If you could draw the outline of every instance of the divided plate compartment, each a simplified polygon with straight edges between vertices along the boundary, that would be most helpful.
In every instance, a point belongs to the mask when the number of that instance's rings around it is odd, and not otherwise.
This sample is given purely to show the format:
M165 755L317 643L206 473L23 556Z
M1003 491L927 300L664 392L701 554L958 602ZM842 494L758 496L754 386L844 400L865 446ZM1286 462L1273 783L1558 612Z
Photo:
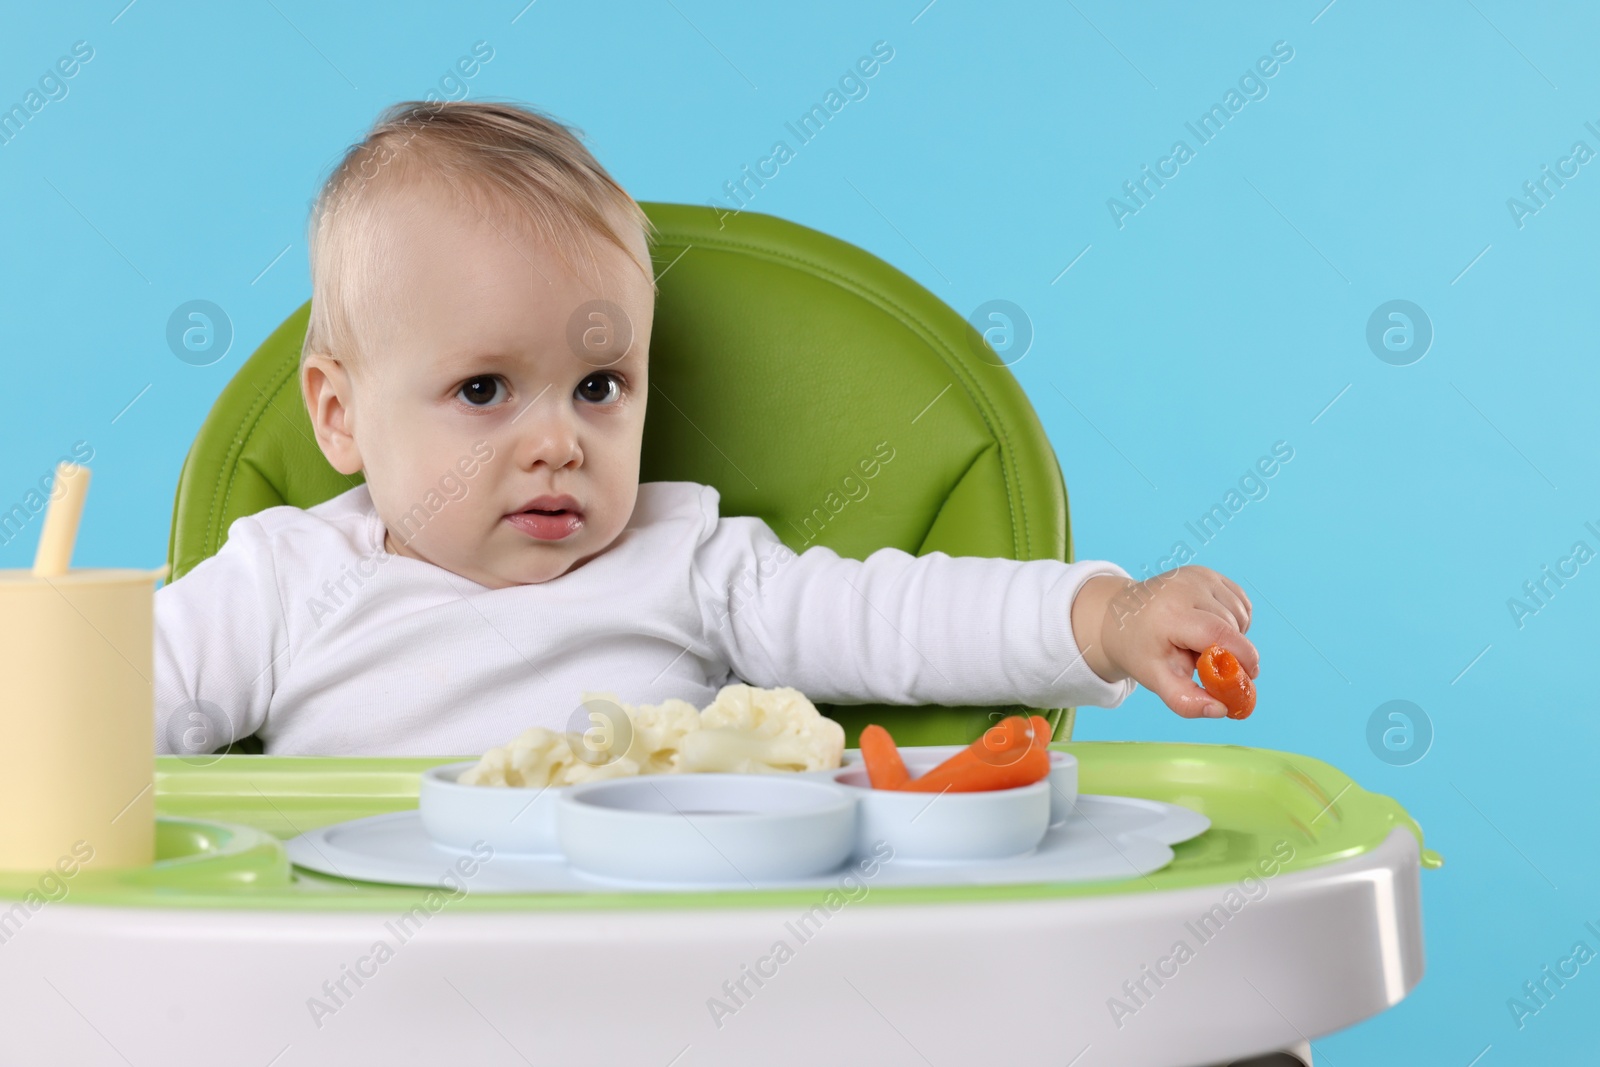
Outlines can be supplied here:
M1061 825L1071 814L1079 789L1079 767L1076 755L1057 749L1050 749L1049 754L1051 761L1051 771L1048 779L1050 790L1050 827ZM967 747L959 745L921 746L900 748L901 755L913 777L919 776ZM861 767L860 749L846 749L843 756L840 770ZM837 771L817 771L809 774L832 777Z
M1195 838L1211 825L1207 817L1180 805L1140 798L1079 795L1073 816L1062 825L1050 828L1037 848L1024 854L983 861L946 862L905 860L881 846L865 856L858 852L833 870L807 877L772 878L728 877L701 880L616 877L580 870L562 856L499 854L481 846L471 852L439 845L428 837L415 810L368 817L314 830L288 842L289 857L300 867L344 878L401 885L451 888L469 868L474 893L608 893L623 889L656 891L832 888L857 865L872 863L874 886L989 886L1117 880L1144 877L1165 867L1173 858L1172 845Z
M670 774L611 779L568 787L557 806L558 838L565 861L586 875L655 883L713 884L730 880L749 883L809 877L838 869L850 856L856 839L857 803L849 791L817 778L778 774Z
M1077 757L1053 750L1049 777L1028 786L990 792L931 794L871 790L857 750L848 750L839 768L791 774L645 775L545 788L463 785L455 780L474 760L432 767L421 775L418 811L358 820L302 835L289 843L290 856L300 867L344 878L431 887L448 886L470 865L476 889L506 892L599 891L627 887L650 889L757 889L820 885L855 863L883 867L891 875L874 874L878 884L958 885L1130 878L1149 874L1172 861L1172 845L1204 832L1210 820L1180 805L1113 797L1083 798L1077 794ZM966 746L917 746L900 750L908 768L917 778Z

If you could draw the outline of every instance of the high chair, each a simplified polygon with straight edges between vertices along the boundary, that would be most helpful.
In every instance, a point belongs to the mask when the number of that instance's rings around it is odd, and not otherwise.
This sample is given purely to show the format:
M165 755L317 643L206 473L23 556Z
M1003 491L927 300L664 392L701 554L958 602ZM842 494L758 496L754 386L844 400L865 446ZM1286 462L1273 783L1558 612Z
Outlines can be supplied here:
M1183 1067L1238 1062L1287 1048L1309 1065L1311 1041L1397 1004L1423 975L1418 867L1440 864L1403 808L1313 757L1223 744L1073 743L1071 709L1048 709L1061 747L1079 756L1082 792L1150 797L1193 807L1213 822L1161 871L1123 881L1015 886L874 889L845 909L733 1015L713 1021L705 1007L816 898L802 891L466 896L448 903L359 983L350 970L426 892L290 870L279 842L316 826L415 805L420 770L477 753L375 758L266 756L248 741L227 754L156 757L160 860L149 870L82 876L65 902L41 909L0 953L0 984L14 1021L0 1028L0 1063L69 1052L72 1063L414 1063L467 1054L480 1063L1005 1063ZM885 545L919 553L1070 560L1072 548L1063 473L1031 405L1003 360L958 313L899 271L855 246L775 217L675 204L644 204L661 234L651 250L659 280L641 480L697 480L717 487L724 514L761 516L797 552L818 544L858 559ZM308 508L358 483L333 471L315 445L296 376L309 305L294 312L237 371L201 427L180 474L169 553L173 581L219 549L234 519L282 503ZM913 708L818 705L855 736L866 722L884 722L903 745L967 742L1010 707ZM41 978L92 966L67 1008ZM0 876L0 937L8 903L27 889L17 876ZM332 1014L308 1008L331 984L346 991ZM1178 941L1192 942L1192 958L1174 959Z

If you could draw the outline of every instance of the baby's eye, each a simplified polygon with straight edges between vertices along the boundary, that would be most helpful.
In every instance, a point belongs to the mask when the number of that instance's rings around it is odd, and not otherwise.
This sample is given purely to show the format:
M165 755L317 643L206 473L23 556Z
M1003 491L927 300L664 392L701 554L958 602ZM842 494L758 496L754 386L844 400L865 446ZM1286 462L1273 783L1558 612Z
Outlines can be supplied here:
M499 398L503 390L502 380L495 376L480 376L466 381L458 390L457 395L471 406L488 406Z
M595 405L607 405L613 403L622 396L622 383L616 375L609 373L598 373L588 376L580 383L574 393L580 398Z

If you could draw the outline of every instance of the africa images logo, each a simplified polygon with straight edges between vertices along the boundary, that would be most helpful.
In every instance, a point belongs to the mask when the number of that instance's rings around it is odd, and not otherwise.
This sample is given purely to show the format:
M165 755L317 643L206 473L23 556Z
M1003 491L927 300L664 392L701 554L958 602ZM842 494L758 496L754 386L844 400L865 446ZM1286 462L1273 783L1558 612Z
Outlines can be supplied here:
M1220 135L1233 117L1243 111L1248 102L1265 100L1269 93L1268 82L1295 56L1294 49L1285 41L1274 42L1271 55L1263 55L1238 78L1237 88L1228 87L1221 100L1184 125L1196 144L1192 148L1186 139L1176 139L1167 154L1156 161L1154 171L1149 164L1143 164L1139 175L1123 183L1122 191L1126 199L1111 197L1105 202L1111 218L1119 230L1125 228L1127 218L1138 214L1168 182L1180 175L1182 167L1196 157L1198 147L1203 147Z

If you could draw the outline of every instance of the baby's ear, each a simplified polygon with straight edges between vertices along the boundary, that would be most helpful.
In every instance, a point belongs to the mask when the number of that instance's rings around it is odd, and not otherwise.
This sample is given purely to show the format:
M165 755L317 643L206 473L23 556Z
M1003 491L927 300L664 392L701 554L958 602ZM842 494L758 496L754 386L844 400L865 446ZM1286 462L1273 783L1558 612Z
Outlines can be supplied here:
M359 472L364 468L354 433L353 390L348 367L328 353L306 352L300 371L300 382L303 397L318 445L330 464L340 473L348 476Z

